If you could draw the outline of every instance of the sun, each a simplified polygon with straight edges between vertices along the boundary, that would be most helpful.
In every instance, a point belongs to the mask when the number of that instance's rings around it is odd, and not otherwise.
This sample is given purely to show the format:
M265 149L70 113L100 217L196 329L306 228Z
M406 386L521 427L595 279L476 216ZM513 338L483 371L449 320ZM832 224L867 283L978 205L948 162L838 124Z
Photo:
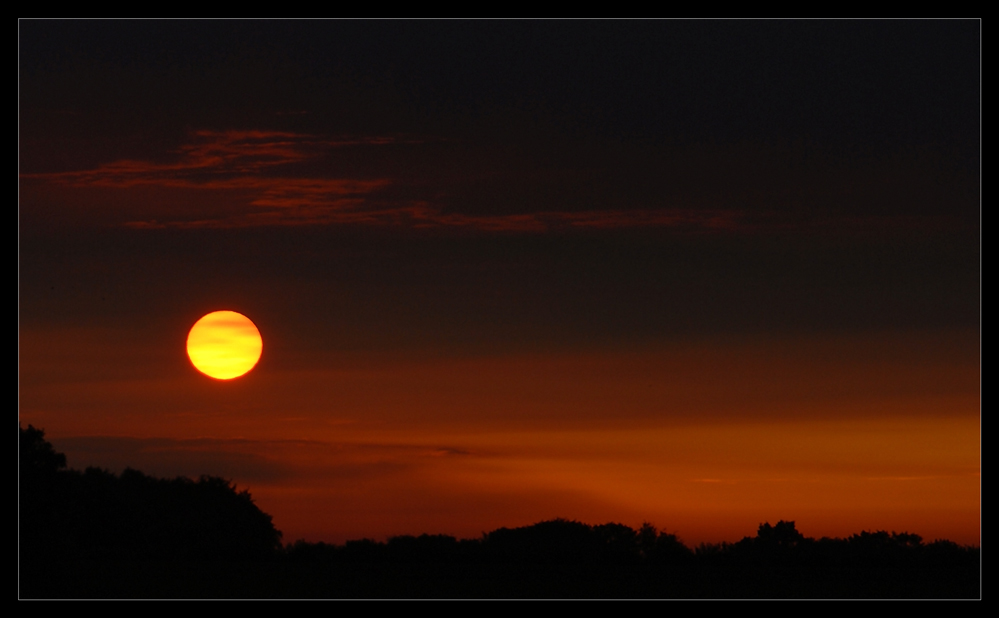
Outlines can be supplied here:
M187 340L187 353L193 365L201 372L213 378L227 380L239 377L247 373L257 364L262 352L262 338L254 323L244 315L231 311L217 311L208 314L197 321L190 330Z

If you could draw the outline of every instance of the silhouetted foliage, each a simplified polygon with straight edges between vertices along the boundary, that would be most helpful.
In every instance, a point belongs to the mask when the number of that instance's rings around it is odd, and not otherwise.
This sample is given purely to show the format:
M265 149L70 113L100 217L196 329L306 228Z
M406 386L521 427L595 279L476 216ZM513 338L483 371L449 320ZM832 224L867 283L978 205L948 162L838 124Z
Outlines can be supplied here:
M27 429L20 428L20 442L19 461L22 474L53 474L66 467L66 460L65 455L56 452L50 443L44 440L44 431L34 428L30 423Z
M444 596L462 596L472 590L489 590L484 596L654 597L775 598L978 597L978 550L943 541L924 546L920 536L911 533L863 532L845 539L810 539L798 532L793 521L760 524L756 537L747 537L737 543L701 544L694 553L673 534L664 533L647 523L637 530L615 523L592 526L576 521L557 519L518 528L500 528L473 540L457 540L450 536L392 537L386 544L368 540L347 542L344 546L298 542L285 548L288 561L296 564L362 566L382 575L408 563L420 571L405 571L425 588L408 588L403 584L385 584L378 590L395 590L400 596L433 596L432 590L449 590ZM422 579L429 569L446 568L453 565L448 577L467 578L452 587Z
M272 557L281 546L280 533L274 528L270 516L260 511L247 491L238 491L228 480L204 475L197 481L186 478L158 479L128 468L118 476L101 469L89 468L83 472L65 470L65 457L57 453L44 438L44 433L30 426L20 430L20 547L22 558L35 561L72 558L217 559L258 559Z
M658 531L652 524L645 522L636 534L637 548L641 556L651 563L680 563L691 558L695 554L687 546L682 543L676 535Z
M254 505L249 493L218 477L158 479L129 468L118 475L94 467L81 472L66 469L66 459L44 440L44 433L30 426L20 430L20 545L22 586L34 597L190 597L689 597L712 598L979 598L980 550L941 540L926 544L918 534L866 530L845 539L805 538L790 520L760 524L756 535L735 543L701 544L693 552L676 537L646 522L637 530L617 522L593 526L560 518L518 528L500 528L475 539L460 540L446 535L394 536L385 543L363 538L340 545L297 541L282 548L271 518Z
M804 538L802 534L796 530L794 521L787 522L782 520L772 527L768 522L760 525L757 534L756 540L759 545L766 547L777 547L787 550L796 547Z
M557 519L515 529L502 528L487 534L483 542L485 555L504 561L538 563L578 561L590 556L595 552L604 553L605 547L595 536L591 527L583 523L561 519Z

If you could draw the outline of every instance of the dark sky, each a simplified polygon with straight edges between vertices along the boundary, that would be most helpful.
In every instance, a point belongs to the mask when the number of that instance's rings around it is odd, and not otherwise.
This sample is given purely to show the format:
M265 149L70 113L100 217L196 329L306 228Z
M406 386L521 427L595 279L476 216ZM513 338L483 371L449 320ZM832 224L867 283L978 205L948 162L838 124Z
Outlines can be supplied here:
M843 436L890 435L855 423L860 417L961 436L953 452L975 461L979 399L981 24L978 20L352 21L23 20L19 22L19 207L20 417L77 447L77 464L119 465L107 440L151 440L149 449L125 450L161 473L194 473L174 465L190 448L266 459L332 501L347 491L316 480L285 455L288 444L245 447L225 440L314 439L336 451L394 440L468 454L462 485L440 470L429 475L446 498L439 531L454 533L557 516L527 488L511 495L506 513L457 498L468 485L501 496L508 486L468 471L493 457L512 462L503 479L536 475L519 449L531 431L575 431L596 426L657 431L697 417L722 431L776 417L795 435L817 435L812 422L843 422ZM203 385L182 352L185 333L200 316L217 308L241 311L260 327L266 351L259 367L232 386ZM706 541L733 534L714 498L642 503L647 487L614 493L554 475L537 492L568 491L562 503L590 516L625 519L685 512ZM976 529L976 473L963 458L944 472L864 472L866 479L960 476L968 486L953 517L921 502L933 487L912 490L891 507L857 506L850 522L924 511L913 523ZM354 486L359 505L354 527L295 520L285 528L318 538L432 531L435 509L374 500ZM262 477L268 512L291 512L276 475ZM681 483L704 474L652 456L643 462ZM419 531L387 516L403 505L418 512ZM600 461L597 437L572 452L579 461ZM305 427L275 429L262 418L310 418ZM330 469L370 464L318 457ZM162 456L164 440L179 440L176 453ZM237 481L243 468L220 455ZM254 423L232 421L251 408ZM717 462L710 450L689 460ZM521 437L495 438L500 427Z

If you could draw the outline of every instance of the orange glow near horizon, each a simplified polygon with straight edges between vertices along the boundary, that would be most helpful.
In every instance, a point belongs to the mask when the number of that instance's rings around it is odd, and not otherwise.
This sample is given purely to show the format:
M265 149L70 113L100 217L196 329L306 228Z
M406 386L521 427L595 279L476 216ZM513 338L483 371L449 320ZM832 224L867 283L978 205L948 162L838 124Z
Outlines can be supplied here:
M272 514L290 542L300 538L338 542L365 537L383 538L398 534L443 533L469 538L499 527L514 527L560 517L596 524L614 521L638 528L644 520L679 535L686 544L739 540L765 521L794 520L802 532L813 537L844 537L866 530L881 529L919 533L929 540L947 538L963 544L980 544L980 478L977 417L971 415L952 418L819 419L663 425L627 429L496 431L455 434L398 432L375 442L268 444L260 449L301 474L278 483L260 482L250 489L261 508ZM457 445L446 451L440 444Z
M217 311L203 316L191 329L187 339L187 353L193 365L201 372L213 378L227 380L242 376L248 372L257 364L262 352L262 340L258 330L251 320L239 313L231 311Z
M615 521L637 528L644 520L678 535L686 543L733 541L754 533L759 523L792 519L807 536L847 536L867 529L906 532L980 545L980 403L977 334L956 332L895 334L859 338L827 337L687 342L638 349L454 358L353 355L307 358L300 366L287 363L275 334L273 363L252 379L222 390L177 365L165 377L158 365L126 382L89 380L82 374L59 385L34 382L30 376L71 373L61 362L93 348L96 335L63 333L24 335L21 345L33 353L23 364L22 400L33 402L21 419L43 429L75 469L93 465L121 472L127 466L158 476L218 474L248 490L290 543L298 539L333 542L405 534L440 533L469 538L499 527L514 527L559 517L595 524ZM119 349L102 334L104 362L124 365L147 356L124 338Z

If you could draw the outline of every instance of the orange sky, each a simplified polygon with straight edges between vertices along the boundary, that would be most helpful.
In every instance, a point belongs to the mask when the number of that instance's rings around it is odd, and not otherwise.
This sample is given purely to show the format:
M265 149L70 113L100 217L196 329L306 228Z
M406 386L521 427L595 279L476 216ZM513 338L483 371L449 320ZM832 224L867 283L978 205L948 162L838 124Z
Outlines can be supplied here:
M840 536L877 528L980 543L981 370L980 23L974 20L732 21L19 21L19 186L18 200L19 422L42 428L73 466L134 467L155 475L221 475L248 489L290 542L444 532L462 537L557 517L637 526L647 520L691 543L739 540L765 521L793 520L807 536ZM230 382L211 380L192 368L184 349L189 329L200 317L219 309L244 313L263 334L263 355L251 373Z
M68 453L71 466L97 465L119 470L128 464L159 475L214 473L231 478L250 491L289 539L332 540L430 532L476 537L481 531L565 516L590 522L619 521L636 527L645 520L676 532L688 543L738 540L762 521L795 520L809 536L844 536L862 529L906 530L977 545L980 526L980 455L978 350L974 333L944 332L857 338L681 342L658 348L465 358L316 358L314 369L279 369L280 360L265 356L251 374L226 384L208 379L186 365L182 345L175 346L174 368L163 375L106 377L82 374L74 357L100 349L92 363L128 364L127 357L144 351L101 345L72 334L22 335L21 422L49 428L54 445Z

